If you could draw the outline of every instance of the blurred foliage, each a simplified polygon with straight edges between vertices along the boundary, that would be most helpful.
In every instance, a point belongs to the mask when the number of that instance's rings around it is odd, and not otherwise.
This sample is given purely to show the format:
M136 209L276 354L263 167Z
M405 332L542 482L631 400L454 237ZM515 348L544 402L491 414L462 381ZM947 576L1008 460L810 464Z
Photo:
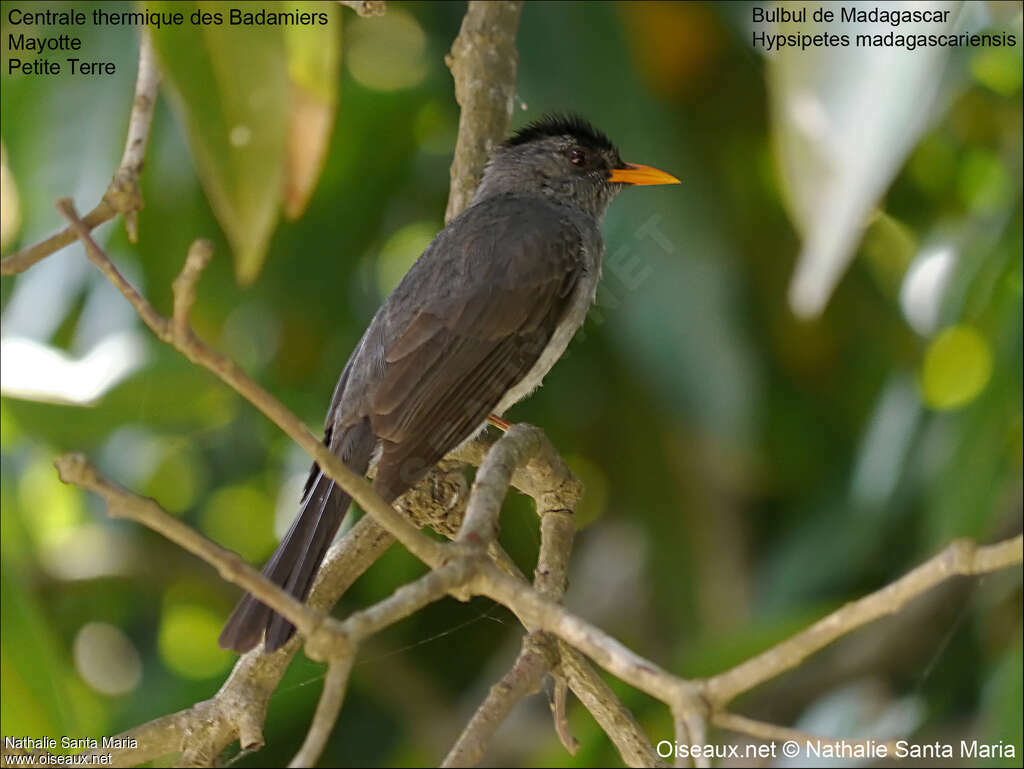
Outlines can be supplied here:
M626 159L668 169L683 185L624 192L605 218L608 257L598 306L544 387L508 416L541 425L588 485L567 604L643 654L689 676L715 673L775 643L836 606L893 580L959 535L992 541L1020 531L1022 450L1021 48L960 51L963 77L911 151L869 222L856 257L819 318L797 321L786 302L800 240L785 207L766 89L766 61L750 49L749 6L743 3L528 3L519 33L521 122L550 110L578 109L617 140ZM200 283L194 326L311 424L320 424L338 373L382 298L441 226L458 115L443 57L458 31L464 4L389 2L386 16L364 19L327 2L332 38L276 28L169 31L155 36L168 86L158 102L145 173L139 244L130 245L119 222L96 233L131 280L163 310L191 239L213 237L218 254ZM3 734L110 734L212 696L232 663L214 640L238 593L201 562L148 531L106 517L96 499L59 484L50 462L63 449L84 449L112 478L155 499L214 539L260 563L293 515L308 459L251 407L164 345L144 335L145 361L89 408L5 398L0 402ZM1005 740L1021 748L1021 578L1019 570L945 585L892 619L859 632L737 704L742 713L805 726L846 703L906 714L914 741ZM435 764L516 651L522 630L506 610L482 599L435 604L382 634L361 650L345 708L322 765ZM98 201L120 154L131 98L138 43L130 28L80 28L84 49L116 61L117 75L95 78L3 76L3 247L6 254L59 228L53 199L71 194L82 211ZM73 246L0 285L4 338L24 337L80 358L115 333L137 333L141 325ZM619 759L578 702L569 713L582 750L572 759L558 746L543 697L534 697L501 729L488 761L514 765L606 765ZM282 765L300 745L320 690L324 669L299 655L271 702L264 750L239 765ZM385 596L424 568L395 547L340 601L342 614ZM528 503L518 497L507 503L501 540L529 572L540 531ZM669 738L671 725L662 706L614 682L654 740ZM272 90L272 120L242 97L254 86Z

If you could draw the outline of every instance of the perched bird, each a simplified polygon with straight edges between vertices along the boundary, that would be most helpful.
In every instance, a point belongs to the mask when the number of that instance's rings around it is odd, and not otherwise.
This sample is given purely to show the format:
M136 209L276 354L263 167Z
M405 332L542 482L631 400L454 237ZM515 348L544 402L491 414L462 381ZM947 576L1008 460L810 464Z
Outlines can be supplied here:
M678 184L673 176L648 166L624 163L611 141L579 116L548 115L526 126L495 149L470 206L442 229L377 311L341 374L326 417L324 443L355 473L364 474L375 464L374 489L389 503L413 486L439 459L483 428L489 415L499 415L539 386L583 322L597 290L604 245L599 226L607 206L624 185ZM350 497L314 464L303 495L299 514L264 570L264 575L303 601L350 504ZM264 634L266 651L278 650L292 635L295 627L247 593L238 604L219 637L220 646L243 652L255 646Z

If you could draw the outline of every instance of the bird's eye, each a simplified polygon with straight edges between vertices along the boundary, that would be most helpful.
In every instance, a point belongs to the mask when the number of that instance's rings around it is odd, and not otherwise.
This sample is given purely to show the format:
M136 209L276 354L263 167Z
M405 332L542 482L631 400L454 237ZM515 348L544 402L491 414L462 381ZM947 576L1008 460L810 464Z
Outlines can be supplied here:
M569 152L569 158L572 163L577 166L584 166L587 162L587 158L586 154L582 149L574 148Z

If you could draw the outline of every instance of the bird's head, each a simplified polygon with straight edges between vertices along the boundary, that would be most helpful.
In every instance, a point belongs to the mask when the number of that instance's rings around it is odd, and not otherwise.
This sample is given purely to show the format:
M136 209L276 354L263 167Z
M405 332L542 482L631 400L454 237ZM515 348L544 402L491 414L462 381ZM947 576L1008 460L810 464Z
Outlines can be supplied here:
M473 202L499 194L512 193L545 195L562 203L575 206L600 218L611 200L626 185L679 184L675 177L652 167L623 162L618 150L608 137L579 116L550 114L528 124L496 148L487 165Z

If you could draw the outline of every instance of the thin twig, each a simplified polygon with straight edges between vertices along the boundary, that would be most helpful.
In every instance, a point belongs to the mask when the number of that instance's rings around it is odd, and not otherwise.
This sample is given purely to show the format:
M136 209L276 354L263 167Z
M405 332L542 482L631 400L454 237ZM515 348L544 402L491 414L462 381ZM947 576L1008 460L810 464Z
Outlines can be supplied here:
M245 589L286 618L308 636L320 622L320 615L270 581L236 554L213 543L194 529L168 513L154 501L132 493L102 477L82 454L70 453L58 457L54 463L62 481L96 493L105 501L112 517L132 520L156 531L215 567L222 578Z
M179 275L172 284L173 295L174 299L172 321L174 325L174 333L177 338L185 338L189 333L189 318L196 294L196 285L201 274L213 256L213 245L209 240L199 239L192 243L187 254L185 263Z
M701 685L703 696L716 708L721 708L738 695L796 666L812 654L855 629L880 618L897 612L912 599L952 576L981 574L1021 563L1024 558L1024 540L1019 536L990 546L979 547L969 540L955 541L938 554L896 581L869 595L845 605L800 633L736 667L708 679Z
M334 659L329 663L322 694L317 706L312 723L303 744L290 763L289 767L311 767L316 765L336 722L343 702L349 675L354 661L351 655Z
M354 613L340 624L343 629L352 639L361 640L392 625L423 607L446 596L449 592L471 580L475 561L459 557L433 570L413 582L399 588L388 598L371 607Z
M605 680L582 654L559 638L558 644L560 661L559 673L565 677L572 691L612 741L626 765L632 767L668 766L658 755L649 738L637 722L631 711L623 705L621 701Z
M446 558L443 545L423 535L380 497L363 477L354 473L293 414L266 390L246 374L234 361L211 348L192 333L179 334L169 319L161 315L122 276L79 218L70 199L64 199L58 202L58 209L69 221L72 229L85 245L88 256L136 309L144 321L158 337L184 354L190 361L206 368L244 397L310 454L326 475L340 485L358 504L420 559L433 567Z
M140 36L140 50L138 71L125 147L120 165L100 202L81 221L89 231L122 213L126 215L126 226L130 240L136 242L137 236L136 212L144 206L137 181L141 173L160 79L160 75L149 35L144 29ZM7 276L22 272L42 259L74 242L78 236L75 230L69 226L56 234L0 260L0 275Z
M174 341L170 331L170 324L153 307L122 275L105 252L92 237L89 227L79 217L70 198L62 198L57 201L56 208L69 222L69 230L82 241L88 257L136 310L140 317L159 339L170 343Z
M477 709L442 763L442 767L467 767L477 765L483 758L487 747L498 728L522 699L538 690L544 676L557 661L557 654L550 643L544 643L534 634L529 634L524 638L521 651L512 667L489 691L488 695Z
M555 676L554 692L552 698L551 708L556 732L563 746L570 755L575 755L579 746L579 741L571 732L568 721L567 712L568 684L562 676Z

